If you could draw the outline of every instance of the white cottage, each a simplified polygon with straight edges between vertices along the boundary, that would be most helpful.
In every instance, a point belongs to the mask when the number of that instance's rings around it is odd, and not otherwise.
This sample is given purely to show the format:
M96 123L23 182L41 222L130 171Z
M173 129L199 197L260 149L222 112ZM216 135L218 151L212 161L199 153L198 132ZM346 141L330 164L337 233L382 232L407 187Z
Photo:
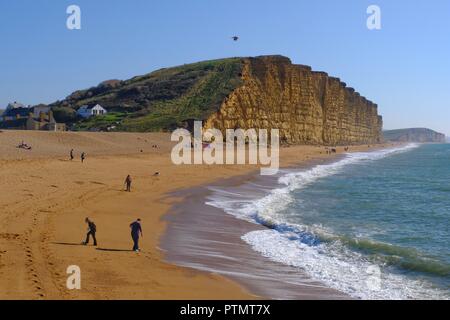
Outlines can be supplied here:
M107 110L102 107L101 105L97 104L95 105L86 105L81 107L77 110L77 114L82 117L85 118L89 118L93 116L98 116L102 115L107 114Z

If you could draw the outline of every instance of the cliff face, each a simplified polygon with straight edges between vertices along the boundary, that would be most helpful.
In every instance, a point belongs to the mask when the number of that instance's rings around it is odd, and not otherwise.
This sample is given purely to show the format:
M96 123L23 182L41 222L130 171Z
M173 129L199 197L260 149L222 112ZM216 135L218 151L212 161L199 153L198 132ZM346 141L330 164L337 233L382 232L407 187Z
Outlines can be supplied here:
M265 57L249 58L243 60L242 78L243 84L232 92L221 105L220 110L208 118L205 127L219 129L223 131L228 128L240 128L244 129L255 128L280 129L280 137L283 142L336 145L340 144L377 143L382 141L382 120L377 111L377 105L367 100L338 79L329 76L325 73L312 71L310 67L298 65L293 65L289 59L281 56L269 56Z
M408 129L403 129L384 131L383 133L385 140L393 141L398 142L408 142L431 143L446 143L446 137L444 134L425 128L410 128Z

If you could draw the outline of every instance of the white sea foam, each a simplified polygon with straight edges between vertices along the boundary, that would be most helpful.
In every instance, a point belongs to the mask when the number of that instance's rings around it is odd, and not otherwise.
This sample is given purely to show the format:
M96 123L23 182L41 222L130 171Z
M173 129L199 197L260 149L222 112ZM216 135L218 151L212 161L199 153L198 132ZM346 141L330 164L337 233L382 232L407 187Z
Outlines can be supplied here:
M380 285L373 290L373 286L368 285L374 276L367 272L373 269L373 262L369 261L362 255L348 248L338 240L322 242L318 239L337 238L331 231L318 226L309 226L285 223L282 213L293 200L292 191L304 188L320 179L339 173L346 166L367 161L374 161L392 155L408 151L419 146L418 144L411 144L401 147L369 152L347 153L344 158L334 163L318 165L306 170L293 170L285 172L278 180L279 187L269 191L265 190L255 200L255 195L232 194L228 191L216 188L208 200L207 204L221 209L228 213L251 222L262 224L272 229L250 232L242 237L254 250L275 261L300 268L313 279L346 293L354 297L366 299L424 299L443 298L442 293L430 287L425 283L409 279L404 276L394 274L387 271L383 265L378 266L382 269Z
M271 190L258 199L251 195L244 195L218 188L210 188L213 193L208 199L207 204L221 209L239 218L252 222L262 223L269 226L273 226L284 223L278 214L282 211L293 201L292 192L305 187L319 179L338 173L345 167L349 165L364 161L372 161L410 150L419 146L418 144L409 144L402 147L369 152L347 153L343 159L329 164L317 165L309 169L296 171L297 170L283 171L285 173L278 180L280 187Z
M432 288L430 284L421 281L408 279L404 276L395 274L385 270L382 265L376 265L372 262L367 260L363 255L349 249L338 241L331 243L324 243L314 246L298 241L294 241L289 235L273 230L252 231L242 237L255 251L272 260L299 268L307 273L312 279L320 281L330 287L346 293L353 297L363 299L445 299L445 292ZM372 270L379 270L379 276Z

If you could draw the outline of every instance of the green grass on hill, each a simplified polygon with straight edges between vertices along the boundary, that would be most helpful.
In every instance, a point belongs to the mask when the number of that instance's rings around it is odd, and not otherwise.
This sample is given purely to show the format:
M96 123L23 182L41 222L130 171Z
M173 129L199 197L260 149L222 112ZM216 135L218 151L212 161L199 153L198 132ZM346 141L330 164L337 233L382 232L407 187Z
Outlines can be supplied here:
M98 103L111 112L106 117L98 117L80 121L74 125L74 130L102 130L111 125L118 125L116 130L125 131L152 131L171 130L181 125L184 120L193 119L204 120L218 110L226 97L241 84L241 72L243 63L241 58L224 59L207 61L158 70L154 72L122 81L114 86L100 86L75 92L67 98L52 105L55 108L71 108L76 109L82 105Z
M123 120L127 115L126 113L112 112L105 115L101 116L92 117L88 119L81 120L74 125L73 130L78 131L85 131L95 129L95 130L106 131L110 129L113 131L117 130ZM116 127L114 128L111 127Z
M127 131L148 131L171 130L181 125L181 122L188 119L195 119L204 120L219 110L220 106L226 97L236 88L241 84L240 74L241 66L239 59L231 60L227 60L206 62L189 66L186 70L180 69L186 76L199 69L208 70L208 72L197 79L193 86L182 95L173 99L156 101L152 106L151 111L147 114L142 116L125 118L120 129Z

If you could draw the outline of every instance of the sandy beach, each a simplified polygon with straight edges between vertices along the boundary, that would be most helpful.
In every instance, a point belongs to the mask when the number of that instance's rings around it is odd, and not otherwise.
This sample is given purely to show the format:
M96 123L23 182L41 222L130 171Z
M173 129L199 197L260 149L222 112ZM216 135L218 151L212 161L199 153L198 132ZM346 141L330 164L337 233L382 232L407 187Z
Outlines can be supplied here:
M173 165L170 158L172 144L169 134L157 133L63 133L28 131L1 131L0 136L0 270L0 299L251 299L259 297L234 281L218 275L176 266L165 262L165 253L160 248L160 241L166 229L167 223L163 216L183 198L170 196L174 191L211 183L220 179L248 174L256 170L257 166L208 166L204 165L180 166ZM334 156L327 155L323 147L311 146L296 146L280 149L281 166L287 166L320 159L329 159ZM138 217L142 219L144 236L141 242L142 253L135 253L130 250L132 246L129 224ZM67 275L66 270L71 264L81 267L81 290L67 290L66 285ZM98 247L80 245L86 234L85 216L91 218L97 225ZM123 182L128 173L133 177L132 193L123 191ZM15 148L22 140L33 147L31 151ZM366 146L350 147L350 151L361 151L375 148ZM86 151L87 157L85 163L80 163L79 154ZM69 150L75 149L75 160L69 161ZM339 146L337 154L344 152L344 148Z

